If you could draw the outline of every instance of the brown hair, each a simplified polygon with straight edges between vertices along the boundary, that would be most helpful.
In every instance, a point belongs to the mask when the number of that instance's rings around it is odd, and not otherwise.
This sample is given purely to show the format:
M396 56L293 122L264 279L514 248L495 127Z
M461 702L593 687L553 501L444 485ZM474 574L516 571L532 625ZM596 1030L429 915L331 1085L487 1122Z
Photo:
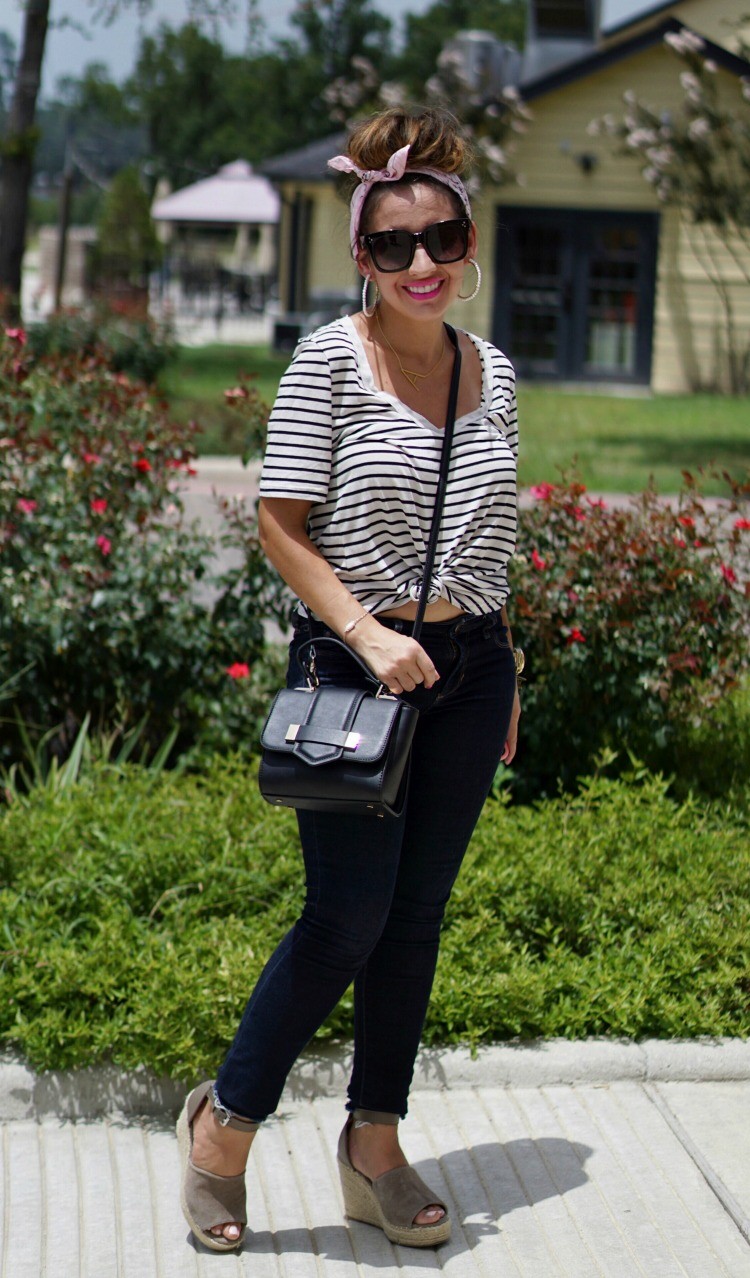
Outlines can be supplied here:
M356 125L348 138L347 153L358 167L366 170L384 168L393 153L406 145L410 147L408 161L409 168L426 167L463 175L469 170L472 159L468 143L456 118L448 111L430 107L412 111L395 107L384 111Z
M409 144L408 167L402 180L391 183L375 183L366 199L360 222L362 233L366 230L382 195L389 189L393 190L403 184L426 183L437 187L454 201L458 216L463 216L465 211L458 196L448 188L426 175L409 175L409 168L432 168L450 174L466 175L470 168L473 157L470 145L456 117L446 110L432 107L410 110L394 106L357 124L348 137L346 151L350 159L362 170L385 168L392 154Z

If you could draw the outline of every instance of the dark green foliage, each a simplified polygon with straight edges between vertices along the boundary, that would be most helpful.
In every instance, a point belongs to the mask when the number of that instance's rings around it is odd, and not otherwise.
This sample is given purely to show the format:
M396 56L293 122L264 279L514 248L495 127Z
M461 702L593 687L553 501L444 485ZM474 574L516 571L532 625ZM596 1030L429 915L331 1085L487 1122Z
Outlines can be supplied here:
M99 218L95 258L97 281L104 282L123 281L136 285L147 286L148 276L161 259L162 251L150 213L150 199L134 166L128 166L114 176L105 196Z
M662 503L650 489L621 509L610 508L588 497L581 483L543 484L532 490L536 504L522 514L518 553L512 565L514 639L528 654L528 680L523 690L522 746L517 761L516 793L525 796L556 792L559 782L571 788L605 747L616 754L619 766L627 765L628 750L649 763L671 771L691 758L686 736L697 720L710 720L722 698L738 685L750 662L747 622L749 522L732 500L709 509L691 479L674 506ZM732 775L725 774L725 790L731 787Z
M364 55L384 75L390 67L390 21L367 0L303 0L290 17L295 36L273 42L242 57L231 55L195 23L186 23L178 31L162 23L154 35L143 38L134 70L126 86L126 96L147 128L150 152L155 171L180 187L215 170L219 165L243 157L253 164L334 132L325 95L326 86L337 76L351 73L351 57Z
M99 356L113 372L123 372L151 384L168 365L175 360L177 352L168 331L147 319L132 319L107 312L91 312L63 311L42 322L31 325L27 332L27 350L34 361L46 356Z
M145 1066L186 1078L215 1070L264 962L296 916L303 895L294 814L270 808L258 796L253 768L232 758L217 761L201 776L99 766L67 791L40 788L5 811L0 823L0 909L4 920L0 969L0 1039L22 1051L37 1068L76 1067L110 1059L125 1067ZM595 779L584 784L580 793L529 809L488 802L450 904L425 1041L433 1044L536 1036L748 1034L750 1028L750 842L747 819L735 811L669 801L662 779L641 775L622 781ZM322 1036L351 1037L351 1001L347 996L323 1028Z
M440 55L446 43L459 32L473 30L490 32L502 41L514 45L519 50L523 48L526 22L526 0L505 0L498 4L496 0L436 0L421 14L406 13L404 49L396 68L396 75L405 82L415 96L423 95L425 85L435 73Z
M87 714L96 732L131 727L148 717L146 740L155 748L177 727L179 750L191 747L203 729L214 730L213 717L225 732L225 697L234 705L236 680L228 668L252 663L264 648L263 620L281 609L278 579L261 553L253 520L246 520L242 537L225 534L241 552L241 565L218 577L212 568L215 539L184 519L178 486L191 471L190 430L173 425L143 385L111 370L99 354L28 359L18 330L0 348L0 687L7 685L1 708L0 766L30 755L24 732L36 743L45 736L50 751L64 758Z
M507 810L502 817L491 805L484 815L449 910L430 1034L437 1040L451 1034L456 1023L470 1040L559 1035L571 1037L600 1034L667 1037L750 1032L750 846L747 822L741 815L713 811L691 799L678 806L666 797L666 782L644 772L623 782L599 778L585 782L579 795Z

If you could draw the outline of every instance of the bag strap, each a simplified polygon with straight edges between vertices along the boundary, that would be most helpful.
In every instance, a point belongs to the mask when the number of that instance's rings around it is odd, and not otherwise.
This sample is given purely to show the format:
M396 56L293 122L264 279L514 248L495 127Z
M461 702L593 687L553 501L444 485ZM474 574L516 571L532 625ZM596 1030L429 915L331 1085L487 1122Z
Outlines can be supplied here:
M297 655L303 670L307 673L308 681L311 688L317 687L317 678L314 661L314 648L323 643L334 645L343 650L351 659L357 663L368 679L383 689L383 695L388 692L387 688L380 682L369 667L347 643L337 637L324 635L316 638L312 637L302 642L297 650ZM311 659L302 656L306 651L310 654Z
M455 350L441 453L439 475L420 589L417 611L410 636L415 639L419 638L427 605L447 484L458 396L462 358L458 336L452 326L446 323L444 327ZM373 681L378 682L370 670L346 643L334 637L324 637L324 641L338 643L358 663ZM309 609L306 614L311 637L298 650L312 648L311 655L314 661L314 643L322 640L313 638Z
M417 610L412 629L412 638L419 639L428 600L441 519L445 497L455 421L462 358L457 334L451 326L446 324L446 329L455 351L441 455L439 476Z

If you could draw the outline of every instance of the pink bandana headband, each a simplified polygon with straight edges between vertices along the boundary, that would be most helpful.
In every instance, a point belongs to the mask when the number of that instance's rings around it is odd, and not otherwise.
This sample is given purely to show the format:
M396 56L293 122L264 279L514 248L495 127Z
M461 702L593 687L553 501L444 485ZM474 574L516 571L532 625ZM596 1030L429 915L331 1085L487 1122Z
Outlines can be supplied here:
M408 144L391 155L385 168L380 170L361 170L346 155L339 155L328 161L328 166L338 171L354 173L361 179L352 196L350 210L350 237L352 256L356 257L359 248L360 224L363 205L373 185L379 182L391 182L400 180L406 173L428 176L442 183L458 195L464 207L467 217L471 218L471 206L465 185L457 175L430 168L407 168Z

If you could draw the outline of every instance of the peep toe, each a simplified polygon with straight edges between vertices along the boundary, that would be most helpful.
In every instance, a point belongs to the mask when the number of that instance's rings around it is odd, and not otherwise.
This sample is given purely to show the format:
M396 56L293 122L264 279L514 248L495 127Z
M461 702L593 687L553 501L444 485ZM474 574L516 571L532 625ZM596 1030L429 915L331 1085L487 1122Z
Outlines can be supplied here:
M247 1132L256 1131L258 1124L232 1115L218 1104L213 1085L210 1080L199 1085L188 1095L177 1123L177 1136L182 1170L181 1203L183 1213L192 1232L206 1247L219 1252L233 1251L241 1247L246 1234L247 1214L244 1172L233 1176L223 1176L197 1166L192 1162L193 1122L205 1100L217 1111L227 1116L219 1122ZM234 1222L240 1223L240 1234L236 1240L210 1233L212 1228Z
M429 1188L413 1168L409 1166L398 1167L371 1180L353 1167L349 1153L349 1136L354 1116L350 1115L340 1135L337 1156L346 1217L379 1227L392 1243L415 1247L432 1247L447 1241L451 1232L451 1223L446 1205ZM420 1212L431 1206L441 1207L446 1214L434 1225L418 1225L413 1223Z

